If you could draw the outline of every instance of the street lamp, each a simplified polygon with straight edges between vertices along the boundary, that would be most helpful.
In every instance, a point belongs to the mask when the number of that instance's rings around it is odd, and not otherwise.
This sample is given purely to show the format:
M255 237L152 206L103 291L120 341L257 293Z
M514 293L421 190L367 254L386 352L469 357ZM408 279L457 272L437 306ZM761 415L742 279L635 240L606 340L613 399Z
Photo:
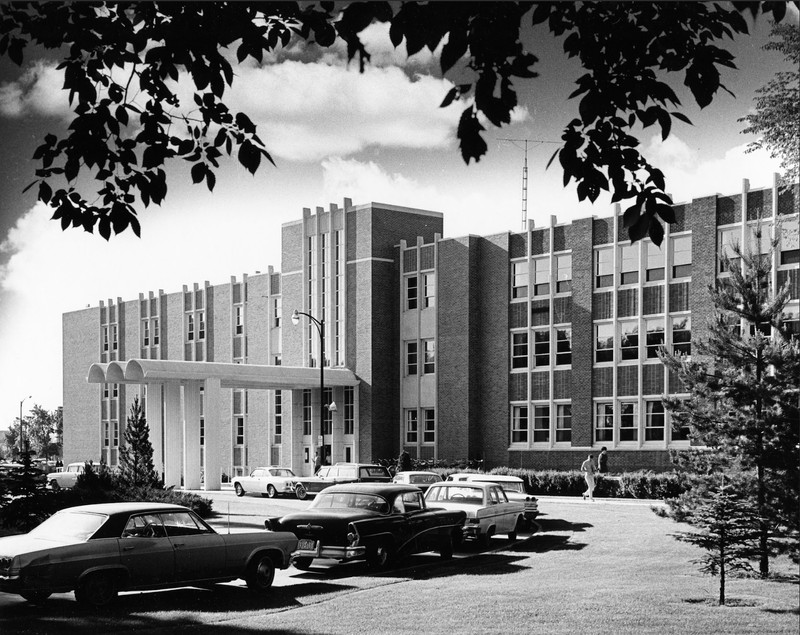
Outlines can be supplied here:
M320 340L320 398L319 421L319 426L322 445L320 449L321 455L321 459L324 463L325 458L324 454L325 450L324 427L324 375L325 353L324 319L320 320L307 313L298 311L296 308L291 317L292 322L295 327L299 324L301 315L306 317L316 326ZM333 401L328 407L331 412L336 412L336 405Z
M23 429L23 419L22 415L23 411L23 404L26 400L31 398L33 396L29 396L24 398L20 401L20 413L19 417L20 425L20 453L26 450L23 445L23 440L24 436Z

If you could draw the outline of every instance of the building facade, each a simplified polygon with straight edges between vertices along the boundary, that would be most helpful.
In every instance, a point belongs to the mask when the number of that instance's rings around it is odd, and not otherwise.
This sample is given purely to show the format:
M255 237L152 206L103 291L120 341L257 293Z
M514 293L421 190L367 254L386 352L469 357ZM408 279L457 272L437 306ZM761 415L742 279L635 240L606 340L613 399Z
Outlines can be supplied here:
M126 414L135 395L146 402L158 467L171 475L171 484L194 482L208 469L207 487L263 464L283 464L302 474L313 473L316 452L331 461L370 461L393 457L403 450L420 459L483 459L487 467L574 468L589 450L609 447L613 469L665 469L670 448L689 447L685 430L674 430L661 402L662 394L681 395L682 388L656 357L660 347L692 355L692 341L704 336L712 307L707 287L725 275L718 257L736 243L769 252L769 239L754 240L756 226L778 243L772 255L773 289L789 284L792 298L784 319L798 332L798 188L750 190L745 180L741 193L731 196L714 195L676 206L660 248L647 239L631 245L618 208L611 218L587 218L560 225L553 216L547 225L485 237L443 238L442 214L376 203L304 210L302 219L282 226L281 267L218 285L192 283L176 293L148 292L133 300L117 299L64 315L64 460L94 459L117 465ZM209 415L209 386L222 387ZM233 366L262 371L258 381ZM146 360L173 360L168 375L163 364Z

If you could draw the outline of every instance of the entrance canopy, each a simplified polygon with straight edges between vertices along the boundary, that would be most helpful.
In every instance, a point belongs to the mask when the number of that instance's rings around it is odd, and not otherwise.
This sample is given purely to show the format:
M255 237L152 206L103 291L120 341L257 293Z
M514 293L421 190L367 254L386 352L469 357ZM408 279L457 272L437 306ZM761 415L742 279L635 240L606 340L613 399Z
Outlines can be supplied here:
M144 359L134 359L127 361L91 364L87 379L87 383L112 383L133 384L202 381L209 379L218 379L222 388L268 389L272 390L318 388L320 384L320 368L187 361ZM326 367L324 371L324 383L326 387L357 386L359 381L351 370Z

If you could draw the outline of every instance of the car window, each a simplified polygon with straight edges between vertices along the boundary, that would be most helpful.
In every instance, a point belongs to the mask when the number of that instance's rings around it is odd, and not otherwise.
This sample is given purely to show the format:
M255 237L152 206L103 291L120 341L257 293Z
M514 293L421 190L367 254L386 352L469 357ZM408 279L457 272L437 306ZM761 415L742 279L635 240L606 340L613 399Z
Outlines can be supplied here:
M388 472L384 467L380 466L371 466L367 467L360 467L360 478L375 477L385 477L389 476Z
M350 468L340 467L336 468L337 472L336 476L339 478L343 478L356 479L356 472L355 468Z
M407 492L402 494L402 499L406 512L412 511L416 511L422 509L421 492Z
M322 492L316 496L310 508L321 509L364 509L378 512L384 514L389 512L389 504L383 497L371 494L356 492Z
M483 502L483 493L481 488L467 486L461 484L441 487L433 486L429 489L426 498L429 502L448 502L481 505Z
M291 470L287 469L276 469L271 471L273 476L280 477L291 477L295 475Z
M256 478L264 476L264 470L258 469L252 471L250 476L254 478Z
M332 468L328 467L320 467L316 474L318 477L323 478L327 477L330 473Z
M162 521L166 529L168 536L179 536L194 535L206 533L211 533L209 529L196 521L192 514L185 512L172 512L161 514Z
M489 502L492 504L499 504L500 500L498 493L498 487L490 487L488 492L489 496Z
M121 536L122 538L145 537L167 537L158 514L143 514L133 516L127 522Z
M50 517L31 531L28 535L45 540L56 540L73 539L79 541L89 540L108 520L108 516L104 514L62 511Z
M405 512L405 507L401 495L397 495L395 499L392 506L392 512L401 514Z

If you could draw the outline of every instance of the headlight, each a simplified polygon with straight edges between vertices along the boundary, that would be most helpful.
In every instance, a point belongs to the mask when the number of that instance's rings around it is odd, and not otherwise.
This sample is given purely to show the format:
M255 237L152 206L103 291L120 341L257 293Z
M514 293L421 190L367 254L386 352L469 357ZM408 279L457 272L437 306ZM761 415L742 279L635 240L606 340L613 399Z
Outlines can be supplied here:
M351 531L346 535L347 543L348 546L355 546L358 541L358 535L355 533Z

